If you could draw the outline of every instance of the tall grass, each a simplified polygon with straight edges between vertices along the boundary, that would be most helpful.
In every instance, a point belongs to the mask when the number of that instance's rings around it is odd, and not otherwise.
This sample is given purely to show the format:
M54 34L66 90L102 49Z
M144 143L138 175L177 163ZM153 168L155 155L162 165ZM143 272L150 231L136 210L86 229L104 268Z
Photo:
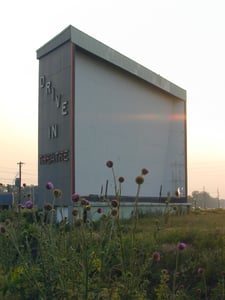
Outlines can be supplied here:
M60 223L55 223L55 198L61 198L60 190L54 188L53 184L47 183L50 199L44 206L42 211L37 211L30 202L26 202L23 210L10 212L4 211L0 213L0 299L10 300L24 299L75 299L79 300L130 299L138 300L147 299L224 299L225 259L224 250L224 223L225 211L221 209L213 210L195 210L186 215L173 214L165 216L139 215L138 206L138 200L147 170L143 169L133 182L137 185L137 191L134 207L133 214L129 220L122 220L119 213L123 180L115 177L112 162L107 162L107 167L111 169L115 187L115 199L111 200L103 197L109 208L105 214L100 207L97 211L101 216L99 221L88 220L87 212L92 209L89 202L78 194L71 195L73 207L71 224L63 216Z

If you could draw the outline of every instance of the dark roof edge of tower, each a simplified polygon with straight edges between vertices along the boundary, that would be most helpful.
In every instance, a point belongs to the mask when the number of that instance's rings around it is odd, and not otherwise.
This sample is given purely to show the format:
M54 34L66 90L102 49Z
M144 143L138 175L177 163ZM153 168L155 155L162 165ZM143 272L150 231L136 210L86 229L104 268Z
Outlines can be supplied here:
M70 25L60 33L40 48L37 51L37 60L44 56L66 42L70 41L81 48L115 65L144 80L166 92L182 100L186 101L186 90L181 88L157 74L134 61L125 56L102 43L81 31Z

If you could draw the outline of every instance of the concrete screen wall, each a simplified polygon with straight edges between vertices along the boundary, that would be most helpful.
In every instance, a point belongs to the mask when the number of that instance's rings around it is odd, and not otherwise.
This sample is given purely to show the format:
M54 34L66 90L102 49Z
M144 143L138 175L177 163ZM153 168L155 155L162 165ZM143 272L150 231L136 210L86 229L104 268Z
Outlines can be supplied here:
M70 205L71 193L76 192L82 195L99 194L102 186L109 180L108 194L113 194L114 190L111 172L105 165L107 160L113 160L115 167L116 175L125 177L123 196L134 196L136 191L135 177L140 174L142 167L150 170L142 189L142 196L153 197L158 197L161 187L163 197L169 192L173 195L178 187L182 188L182 193L185 198L187 189L186 140L186 92L165 79L83 33L70 26L37 51L39 63L39 206L50 196L45 187L46 183L50 181L63 192L63 200L65 205Z
M101 60L76 50L75 61L75 163L75 179L77 191L82 194L91 193L96 194L100 192L101 185L105 185L105 180L109 179L109 194L113 194L114 188L111 178L111 173L105 166L105 161L110 160L114 161L116 174L125 178L123 194L128 196L135 195L136 188L135 177L140 174L141 169L145 167L149 169L151 174L147 177L142 189L142 196L158 196L161 184L164 196L169 192L174 193L177 187L185 187L185 150L184 103L172 96L162 92L157 88L134 76Z

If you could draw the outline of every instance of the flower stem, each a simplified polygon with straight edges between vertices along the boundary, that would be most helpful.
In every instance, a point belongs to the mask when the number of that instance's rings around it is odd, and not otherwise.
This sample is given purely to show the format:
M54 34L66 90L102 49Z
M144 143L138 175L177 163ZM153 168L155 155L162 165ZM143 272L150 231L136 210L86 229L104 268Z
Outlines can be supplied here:
M176 292L175 294L176 290L176 280L178 268L179 258L179 251L178 249L176 255L176 259L175 270L173 276L172 292L172 300L174 300L176 297Z
M117 199L118 194L117 185L115 173L114 169L112 166L112 171L114 183L115 195Z

